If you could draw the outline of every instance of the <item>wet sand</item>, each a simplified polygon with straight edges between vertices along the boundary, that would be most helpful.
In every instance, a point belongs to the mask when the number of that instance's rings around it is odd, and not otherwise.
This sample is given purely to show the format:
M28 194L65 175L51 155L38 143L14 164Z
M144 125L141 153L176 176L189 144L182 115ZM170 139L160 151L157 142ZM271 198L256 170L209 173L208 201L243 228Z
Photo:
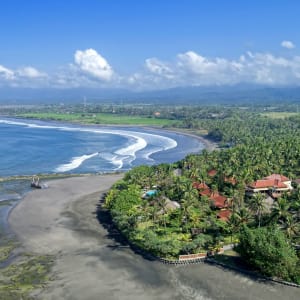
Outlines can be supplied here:
M98 221L96 213L98 203L102 196L116 180L123 175L104 175L72 178L57 180L49 182L49 189L43 190L36 190L27 195L12 212L9 218L9 224L21 242L25 250L39 254L53 254L56 258L52 276L54 280L49 282L46 288L34 292L34 296L38 299L106 300L119 299L179 299L252 299L300 299L300 289L293 288L277 284L260 282L234 272L205 264L178 267L165 265L158 262L152 262L135 253L129 248L120 244L109 237L107 231Z

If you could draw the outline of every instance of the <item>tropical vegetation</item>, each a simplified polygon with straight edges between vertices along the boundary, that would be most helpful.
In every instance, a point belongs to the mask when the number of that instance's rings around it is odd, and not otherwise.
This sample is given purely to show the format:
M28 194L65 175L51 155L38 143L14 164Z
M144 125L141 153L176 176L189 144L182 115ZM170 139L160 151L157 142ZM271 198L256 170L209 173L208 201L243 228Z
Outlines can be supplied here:
M123 234L133 243L158 256L174 259L183 254L216 251L225 244L235 243L240 245L236 249L248 264L268 276L275 276L300 283L299 264L300 224L300 188L295 182L293 191L282 193L270 203L267 199L271 191L250 195L245 192L247 184L274 173L282 174L292 179L300 178L300 118L298 114L287 118L271 118L249 111L231 109L216 113L208 118L192 118L182 120L185 127L207 131L207 137L219 142L220 148L210 152L204 150L198 154L192 154L177 163L152 166L140 166L126 173L124 179L115 184L108 194L106 200L106 207L110 209L113 220ZM231 212L224 219L219 212L225 211L219 208L210 196L214 193L224 196L227 200L225 208ZM199 186L205 184L211 194L204 193ZM147 196L146 191L155 189L155 195Z
M204 150L198 154L191 154L179 162L154 166L140 166L126 173L123 179L115 184L106 197L105 206L110 211L113 221L122 233L130 242L155 255L170 259L177 259L179 255L203 252L214 253L225 244L239 244L236 248L243 260L251 267L268 276L275 276L283 279L300 283L299 267L300 229L300 190L299 185L300 171L300 116L297 103L283 102L255 105L240 103L235 106L192 106L124 105L108 104L104 105L32 107L2 111L7 115L47 118L51 115L51 119L101 123L109 122L103 116L113 119L119 118L121 124L128 122L128 117L138 119L137 124L143 125L145 120L150 120L163 127L179 129L201 135L216 142L219 147L213 151ZM293 180L293 190L280 195L270 200L271 191L249 195L245 188L254 181L275 173L283 175ZM219 200L224 202L220 208Z

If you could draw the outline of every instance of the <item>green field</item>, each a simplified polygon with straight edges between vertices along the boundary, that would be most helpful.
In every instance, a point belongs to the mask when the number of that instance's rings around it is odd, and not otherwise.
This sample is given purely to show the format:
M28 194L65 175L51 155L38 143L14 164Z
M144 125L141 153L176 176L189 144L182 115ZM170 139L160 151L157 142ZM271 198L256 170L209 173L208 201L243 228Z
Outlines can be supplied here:
M63 113L65 114L53 113L25 113L23 114L19 114L18 117L33 118L37 119L50 120L55 120L71 122L79 123L92 124L115 125L133 125L156 126L160 127L165 126L170 126L176 121L172 120L152 117L132 116L121 115L104 113L89 114L69 113L71 114ZM178 121L175 122L178 123Z
M276 119L281 119L288 118L294 116L300 115L299 113L293 112L268 112L266 113L262 113L261 115L269 118Z

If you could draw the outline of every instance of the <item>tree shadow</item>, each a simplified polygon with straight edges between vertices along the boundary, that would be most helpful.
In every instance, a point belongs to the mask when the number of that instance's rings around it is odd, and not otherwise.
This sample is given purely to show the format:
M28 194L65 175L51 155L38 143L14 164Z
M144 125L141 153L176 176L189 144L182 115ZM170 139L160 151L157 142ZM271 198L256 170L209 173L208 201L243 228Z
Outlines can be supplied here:
M100 225L107 231L106 238L107 238L115 243L107 246L113 250L120 250L125 248L129 248L136 254L141 256L145 259L149 261L156 261L157 259L155 256L147 252L133 244L121 233L114 223L111 215L109 210L104 207L104 203L106 195L105 192L101 197L97 206L96 213L97 219Z
M212 265L218 268L223 270L225 272L232 272L238 275L241 275L250 279L256 282L263 283L269 285L274 285L279 283L281 282L276 282L274 281L270 278L264 276L257 271L253 269L249 266L243 261L239 258L235 258L224 255L222 255L224 259L220 260L213 257L209 258L205 260L205 263Z

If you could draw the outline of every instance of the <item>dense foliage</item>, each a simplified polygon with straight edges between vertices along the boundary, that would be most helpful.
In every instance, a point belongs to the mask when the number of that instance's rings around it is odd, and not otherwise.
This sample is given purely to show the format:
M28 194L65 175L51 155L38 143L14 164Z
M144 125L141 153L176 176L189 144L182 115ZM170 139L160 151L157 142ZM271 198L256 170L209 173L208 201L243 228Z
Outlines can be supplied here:
M245 225L240 232L240 240L238 248L239 252L246 262L250 265L268 276L275 276L290 281L297 281L300 285L300 265L294 249L288 242L287 238L282 231L281 231L276 227L266 227L253 229L249 229Z
M157 120L167 120L164 126L180 128L190 132L203 135L219 144L219 149L190 155L178 163L153 166L140 166L130 171L110 190L106 199L106 207L110 209L113 220L120 230L131 242L156 255L169 258L177 258L181 254L195 253L216 250L225 244L240 242L239 252L252 266L268 276L275 276L299 282L299 275L295 270L299 269L300 227L300 187L294 182L294 190L270 200L271 191L249 195L245 191L246 186L253 181L275 173L284 175L293 180L300 177L300 116L297 103L293 104L284 103L280 105L231 107L212 106L202 107L189 106L119 105L89 106L84 108L83 116L91 117L93 113L110 114L114 116L137 116ZM54 112L61 116L72 115L76 117L83 107L48 107L50 108L28 109L29 113ZM225 210L217 206L210 198L211 194L219 194L226 198ZM204 193L198 188L199 184L205 184L209 190L210 195ZM149 196L145 194L150 190L156 191ZM220 214L230 211L226 218Z
M170 258L176 258L181 254L204 252L217 249L225 244L240 241L239 253L256 269L269 276L276 276L288 280L299 281L299 275L295 270L299 269L299 260L296 250L300 243L300 188L295 183L293 191L281 195L268 202L268 193L260 193L252 195L245 194L245 188L249 183L274 173L282 174L292 179L300 178L300 119L298 114L287 114L282 118L277 115L274 119L266 114L255 113L249 110L235 109L218 110L214 108L213 112L207 112L207 117L197 118L197 111L182 120L186 127L207 132L207 136L217 141L221 148L210 152L206 150L199 154L191 154L178 163L153 166L140 166L128 172L122 181L116 184L111 190L106 201L107 207L111 209L114 221L130 241L157 255ZM221 211L207 195L197 188L197 184L205 184L210 191L226 197L226 209L231 211L227 218L220 217ZM126 210L119 209L125 198L125 191L129 191L134 185L136 201ZM154 188L156 193L150 197L141 197L145 192Z

